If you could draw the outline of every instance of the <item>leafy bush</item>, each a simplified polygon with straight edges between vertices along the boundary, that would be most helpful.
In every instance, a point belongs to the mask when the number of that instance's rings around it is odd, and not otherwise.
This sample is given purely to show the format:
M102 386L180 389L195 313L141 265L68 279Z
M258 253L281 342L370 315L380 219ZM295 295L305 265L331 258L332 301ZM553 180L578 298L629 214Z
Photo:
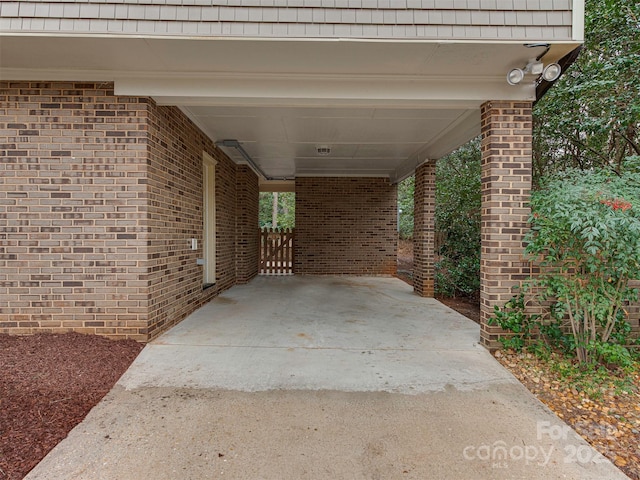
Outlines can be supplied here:
M414 220L414 201L415 177L413 175L398 183L398 224L399 238L403 240L410 240L413 238Z
M501 337L501 341L504 347L513 349L519 352L530 342L539 326L538 318L538 314L529 315L527 312L526 298L523 292L514 297L501 308L495 306L494 317L491 322L498 324L505 330L512 332L514 335Z
M627 155L640 155L640 76L637 71L640 60L640 48L638 38L640 22L640 3L636 0L585 0L585 44L576 61L534 107L534 146L533 157L534 181L552 172L561 171L570 166L585 169L603 167L623 171L622 163Z
M629 280L640 278L640 175L630 167L626 173L616 175L604 170L594 171L571 170L551 177L544 184L544 189L532 194L531 230L525 238L527 255L540 267L540 275L526 281L524 287L540 305L547 305L546 314L533 320L538 332L556 346L566 350L572 349L580 362L596 362L625 366L630 358L628 350L624 346L630 332L625 305L638 300L638 292L629 286ZM531 330L510 308L497 309L493 321L526 341Z
M470 297L474 297L478 294L480 286L480 280L479 276L480 266L480 262L479 255L468 255L466 256L461 256L456 260L445 256L435 264L435 281L437 293L446 296L451 297L459 295Z
M436 202L435 217L436 229L441 239L437 253L440 257L440 261L436 263L436 271L435 284L437 293L448 296L460 295L469 296L477 295L480 287L480 249L481 157L479 140L475 139L451 154L439 160L436 167Z

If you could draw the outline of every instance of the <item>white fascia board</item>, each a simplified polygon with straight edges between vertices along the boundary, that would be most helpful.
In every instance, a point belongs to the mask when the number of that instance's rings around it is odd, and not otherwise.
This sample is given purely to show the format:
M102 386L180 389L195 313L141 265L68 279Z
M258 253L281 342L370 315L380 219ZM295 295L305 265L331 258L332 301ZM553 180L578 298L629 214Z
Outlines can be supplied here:
M402 99L347 99L325 98L290 98L282 97L266 98L250 97L246 98L234 97L204 98L200 97L163 97L153 96L154 101L161 106L194 105L205 107L295 107L308 108L331 107L376 108L415 108L458 109L479 108L481 101L449 101Z
M572 22L572 40L583 43L585 39L585 0L573 0L572 11L573 15Z
M348 171L341 171L336 170L326 173L308 171L300 172L296 172L295 176L296 178L307 177L352 177L375 178L386 178L391 180L391 175L387 172L374 173L350 170Z
M65 81L94 82L114 82L117 75L113 72L105 70L85 70L63 69L14 68L8 68L0 65L0 80L11 81Z
M503 76L487 78L460 77L388 76L266 75L209 75L201 78L160 75L140 76L125 76L116 78L115 91L116 95L151 96L160 104L189 105L189 99L197 100L197 105L216 105L245 103L241 99L249 100L255 105L272 105L276 103L295 105L306 102L333 100L340 104L363 101L378 104L388 102L394 105L404 102L412 102L416 107L434 102L468 103L477 107L479 103L490 100L536 100L534 83L509 86Z

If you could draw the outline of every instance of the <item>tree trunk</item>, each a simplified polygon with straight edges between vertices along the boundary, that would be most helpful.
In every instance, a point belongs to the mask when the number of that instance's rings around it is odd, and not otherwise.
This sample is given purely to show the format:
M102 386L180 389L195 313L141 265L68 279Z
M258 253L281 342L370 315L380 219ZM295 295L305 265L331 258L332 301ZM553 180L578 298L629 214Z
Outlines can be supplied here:
M272 220L272 228L277 229L278 225L277 223L278 211L278 192L274 192L273 195L273 199Z

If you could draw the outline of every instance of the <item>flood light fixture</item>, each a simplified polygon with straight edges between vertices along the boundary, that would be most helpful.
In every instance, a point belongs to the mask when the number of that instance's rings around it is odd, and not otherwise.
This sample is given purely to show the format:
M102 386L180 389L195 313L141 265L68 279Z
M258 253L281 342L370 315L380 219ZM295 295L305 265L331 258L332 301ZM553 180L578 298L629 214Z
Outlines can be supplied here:
M541 60L546 55L550 49L550 44L542 43L526 44L526 48L545 47L545 51L536 57L530 59L523 68L514 68L509 71L506 78L509 85L517 85L522 82L527 74L536 75L536 83L539 83L543 80L550 82L557 80L560 76L562 71L561 66L557 63L551 63L545 66Z

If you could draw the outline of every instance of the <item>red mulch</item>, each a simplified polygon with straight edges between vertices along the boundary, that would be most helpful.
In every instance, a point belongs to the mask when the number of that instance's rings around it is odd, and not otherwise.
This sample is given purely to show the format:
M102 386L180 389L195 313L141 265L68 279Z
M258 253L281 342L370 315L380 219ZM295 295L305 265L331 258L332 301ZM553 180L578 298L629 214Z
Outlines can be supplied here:
M91 408L99 402L113 386L144 346L132 340L116 341L97 336L68 333L64 334L41 334L30 336L18 336L0 335L0 449L0 479L14 480L21 479L87 415Z

